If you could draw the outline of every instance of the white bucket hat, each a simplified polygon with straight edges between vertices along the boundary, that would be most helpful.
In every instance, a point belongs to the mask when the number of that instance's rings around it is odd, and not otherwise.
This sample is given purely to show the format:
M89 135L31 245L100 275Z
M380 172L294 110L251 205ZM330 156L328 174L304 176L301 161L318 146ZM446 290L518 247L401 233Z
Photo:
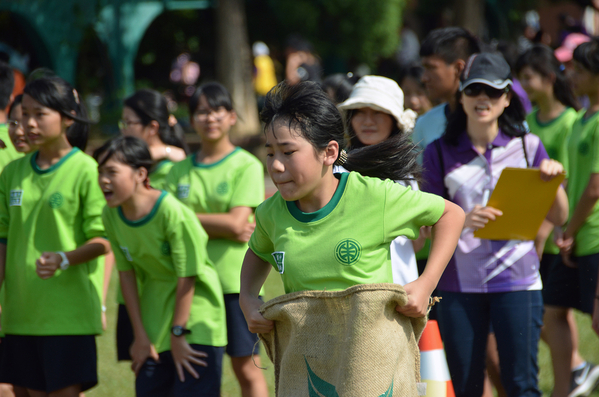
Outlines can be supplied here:
M354 86L349 98L337 106L343 111L368 107L391 115L397 120L397 124L400 129L405 132L410 132L414 127L417 116L417 113L410 109L404 109L404 93L395 81L385 77L379 76L368 75L361 78Z

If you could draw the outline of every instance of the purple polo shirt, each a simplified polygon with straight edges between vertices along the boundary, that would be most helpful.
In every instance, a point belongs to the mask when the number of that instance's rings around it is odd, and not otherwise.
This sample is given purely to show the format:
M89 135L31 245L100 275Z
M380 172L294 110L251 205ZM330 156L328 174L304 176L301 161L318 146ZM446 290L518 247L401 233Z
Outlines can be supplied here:
M484 196L492 193L503 169L507 167L527 168L522 138L513 138L500 131L483 156L474 148L466 132L460 136L457 146L452 146L440 138L441 157L434 142L428 145L423 156L423 191L443 196L457 204L468 214L476 205L482 205ZM542 288L539 272L539 260L532 241L511 240L501 241L474 238L472 229L464 229L459 240L456 250L438 284L438 290L457 292L478 293L538 290ZM538 167L543 159L549 158L539 138L531 133L524 137L530 167ZM518 200L518 192L514 192L514 199Z

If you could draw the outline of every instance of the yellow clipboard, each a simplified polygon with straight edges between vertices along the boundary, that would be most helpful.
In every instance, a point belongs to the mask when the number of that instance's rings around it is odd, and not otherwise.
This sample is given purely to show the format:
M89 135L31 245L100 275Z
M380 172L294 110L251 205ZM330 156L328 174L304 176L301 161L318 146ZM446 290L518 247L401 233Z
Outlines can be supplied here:
M565 178L565 174L560 175L547 182L541 180L539 169L513 168L505 168L502 172L493 192L486 205L503 211L503 215L498 217L493 221L489 221L485 227L474 232L474 237L483 239L496 240L534 240L541 225L554 201L558 187Z

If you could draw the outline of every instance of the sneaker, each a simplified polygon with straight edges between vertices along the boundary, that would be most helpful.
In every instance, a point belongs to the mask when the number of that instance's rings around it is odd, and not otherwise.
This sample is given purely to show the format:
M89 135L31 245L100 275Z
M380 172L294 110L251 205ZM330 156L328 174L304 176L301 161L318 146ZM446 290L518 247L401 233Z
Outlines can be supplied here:
M599 365L597 365L587 362L582 369L572 371L572 378L571 391L568 397L589 396L592 391L599 386Z

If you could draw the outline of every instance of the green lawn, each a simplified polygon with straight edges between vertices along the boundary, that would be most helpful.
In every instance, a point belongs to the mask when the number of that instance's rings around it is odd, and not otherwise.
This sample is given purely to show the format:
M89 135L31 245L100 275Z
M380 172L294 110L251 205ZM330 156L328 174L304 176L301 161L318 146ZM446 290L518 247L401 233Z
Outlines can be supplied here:
M134 396L134 377L128 362L116 363L115 340L116 302L116 286L117 274L116 270L113 275L107 308L109 322L107 331L97 339L99 360L99 385L87 393L87 397L127 397ZM580 335L580 351L585 358L599 364L599 340L592 330L590 318L587 316L577 315ZM542 343L540 347L539 363L540 367L540 384L544 395L550 395L553 379L549 352L546 346ZM223 372L223 378L222 397L235 397L240 396L240 391L231 368L229 359L225 357ZM266 284L266 301L283 293L282 285L279 276L276 272L271 272ZM266 367L265 374L271 390L271 396L274 396L274 374L270 360L262 353L262 364ZM592 396L599 397L597 390Z

